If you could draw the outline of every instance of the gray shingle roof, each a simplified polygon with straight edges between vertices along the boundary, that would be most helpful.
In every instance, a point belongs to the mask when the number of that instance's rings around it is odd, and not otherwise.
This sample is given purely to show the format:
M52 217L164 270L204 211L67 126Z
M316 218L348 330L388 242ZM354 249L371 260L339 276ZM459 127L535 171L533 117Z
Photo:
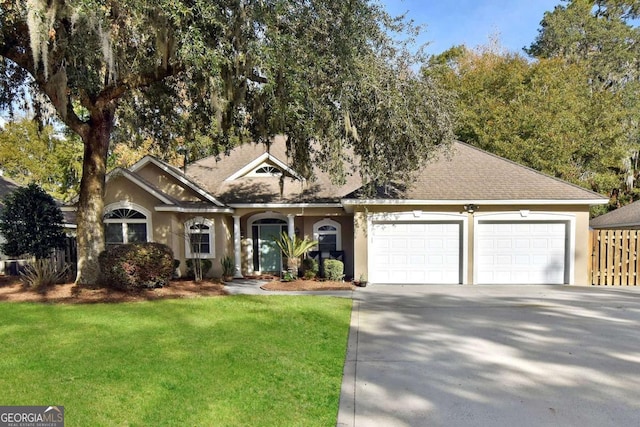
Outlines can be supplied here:
M7 195L12 192L16 189L19 188L19 185L10 179L2 176L0 176L0 209L2 206L2 199Z
M640 201L635 202L594 218L590 222L590 227L597 229L605 228L640 228Z
M607 200L604 196L552 177L460 142L454 142L451 147L414 174L414 180L410 183L396 184L391 192L387 186L376 198L413 200L510 201L583 201ZM309 182L287 177L283 180L282 195L278 177L242 177L232 181L225 180L263 154L265 150L263 145L247 144L232 150L230 154L219 159L209 157L190 164L186 174L216 197L227 203L323 202L337 202L343 198L356 198L363 183L357 173L349 176L345 185L339 186L332 184L329 174L315 169L316 179ZM270 154L287 164L285 139L277 136L270 148Z

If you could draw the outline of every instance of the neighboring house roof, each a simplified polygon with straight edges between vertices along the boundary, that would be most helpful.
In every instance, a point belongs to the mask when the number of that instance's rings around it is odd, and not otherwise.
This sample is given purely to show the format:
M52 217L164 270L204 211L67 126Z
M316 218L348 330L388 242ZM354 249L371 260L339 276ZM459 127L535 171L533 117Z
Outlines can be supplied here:
M610 228L640 228L640 200L619 208L590 220L590 227L595 229Z
M343 201L347 204L374 203L386 200L390 202L417 201L424 203L454 203L467 202L523 204L568 204L605 204L608 199L601 195L547 175L458 141L413 175L413 182L386 186L370 199L362 201L360 191L362 182L357 171L347 178L346 185L333 185L329 174L315 168L315 180L306 181L297 177L295 173L285 170L284 176L257 176L253 171L262 164L267 164L274 159L281 163L272 163L282 169L281 164L287 164L286 144L284 137L276 137L270 147L268 157L264 146L253 144L242 145L231 151L229 155L218 159L212 156L198 161L188 166L187 174L221 200L233 206L266 203L327 203Z
M3 205L2 201L4 198L6 196L21 186L12 180L4 176L0 176L0 210Z

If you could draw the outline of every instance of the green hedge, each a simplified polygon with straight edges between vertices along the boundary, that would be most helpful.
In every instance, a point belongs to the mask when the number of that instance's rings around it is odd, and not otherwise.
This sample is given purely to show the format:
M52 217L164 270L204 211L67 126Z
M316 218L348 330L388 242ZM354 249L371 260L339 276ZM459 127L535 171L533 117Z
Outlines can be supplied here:
M344 276L344 265L342 261L331 259L326 259L323 264L324 268L324 273L326 280L337 281L343 280Z
M172 250L167 246L162 244L148 242L144 243L125 244L111 247L99 254L99 261L101 272L101 283L105 286L127 291L148 288L162 287L168 284L173 274L174 260Z

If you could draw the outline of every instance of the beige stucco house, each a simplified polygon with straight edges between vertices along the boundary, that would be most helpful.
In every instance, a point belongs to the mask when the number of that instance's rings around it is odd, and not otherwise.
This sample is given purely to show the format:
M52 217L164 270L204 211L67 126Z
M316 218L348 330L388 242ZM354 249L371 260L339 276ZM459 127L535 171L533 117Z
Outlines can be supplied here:
M591 205L608 203L605 197L543 174L457 141L416 175L411 183L382 188L374 198L358 197L361 182L356 172L342 185L334 185L327 174L318 169L314 180L305 180L288 164L284 137L276 137L267 152L263 145L247 144L232 150L228 156L206 158L188 165L186 173L148 155L128 169L115 169L108 174L105 199L105 221L107 244L146 240L169 244L184 270L185 259L197 257L212 259L213 268L208 275L221 275L220 258L230 256L235 260L237 277L282 271L282 258L271 238L282 232L313 238L321 243L310 255L317 259L336 258L344 260L346 277L365 277L372 283L409 284L422 283L445 284L587 284L589 209Z

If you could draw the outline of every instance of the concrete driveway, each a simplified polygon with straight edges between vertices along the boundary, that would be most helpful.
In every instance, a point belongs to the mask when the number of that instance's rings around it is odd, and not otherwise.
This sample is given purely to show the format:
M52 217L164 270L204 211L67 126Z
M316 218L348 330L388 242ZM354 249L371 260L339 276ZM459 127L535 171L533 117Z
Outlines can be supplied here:
M394 286L375 285L354 292L354 308L337 426L636 426L640 426L640 289L555 286Z

